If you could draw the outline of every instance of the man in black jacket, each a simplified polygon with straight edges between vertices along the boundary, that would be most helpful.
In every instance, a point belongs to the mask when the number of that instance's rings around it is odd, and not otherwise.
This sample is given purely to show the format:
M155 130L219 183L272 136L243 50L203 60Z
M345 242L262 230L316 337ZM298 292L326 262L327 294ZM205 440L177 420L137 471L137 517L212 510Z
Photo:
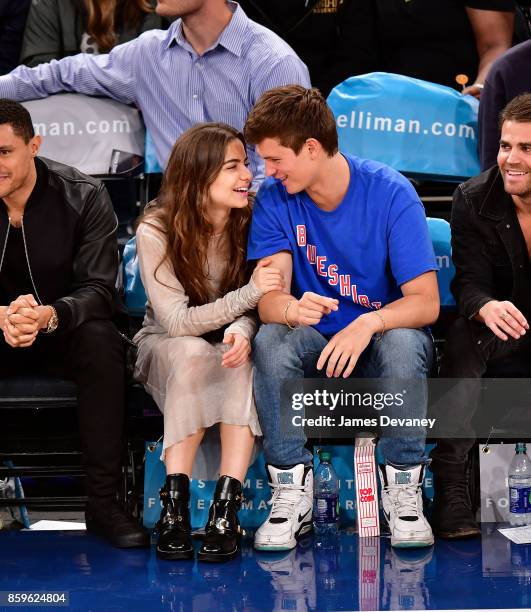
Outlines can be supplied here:
M459 186L454 195L451 223L453 259L457 271L451 287L458 305L460 316L448 333L440 375L446 378L476 379L482 377L493 363L509 362L513 372L530 376L531 336L528 322L531 313L531 94L522 94L511 101L501 113L501 137L496 166ZM466 482L466 458L474 442L474 438L441 439L432 453L432 468L435 475L435 505L432 525L435 533L441 537L456 538L478 535L480 531L471 511ZM452 401L451 413L445 418L461 424L463 434L473 435L470 423L476 407L469 383L456 386Z
M105 536L116 546L125 547L149 545L147 534L123 512L114 499L120 476L124 381L124 360L121 339L111 320L118 303L115 288L117 268L116 218L108 195L103 184L69 167L36 157L41 141L34 133L31 117L25 108L15 102L0 98L0 325L4 337L0 341L0 376L6 378L14 375L39 373L64 376L75 381L78 388L79 423L83 454L87 473L87 495L86 522L88 531Z

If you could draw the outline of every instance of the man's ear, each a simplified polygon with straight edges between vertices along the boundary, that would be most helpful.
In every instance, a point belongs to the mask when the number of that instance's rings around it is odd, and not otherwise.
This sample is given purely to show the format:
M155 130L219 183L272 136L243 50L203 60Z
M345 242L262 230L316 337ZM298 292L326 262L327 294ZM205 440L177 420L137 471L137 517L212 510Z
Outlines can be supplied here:
M316 158L322 150L322 146L320 142L314 138L308 138L305 143L305 145L307 148L311 159L316 159Z
M40 135L36 135L30 140L29 144L33 157L35 157L38 153L42 143L42 139Z

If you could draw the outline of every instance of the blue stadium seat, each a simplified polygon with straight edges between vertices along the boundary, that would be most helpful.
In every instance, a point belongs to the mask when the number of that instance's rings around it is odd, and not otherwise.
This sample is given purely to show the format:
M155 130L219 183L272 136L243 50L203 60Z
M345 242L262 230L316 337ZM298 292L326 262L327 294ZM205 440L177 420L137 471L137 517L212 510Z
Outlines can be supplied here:
M438 266L437 277L439 289L441 308L445 310L454 310L456 305L454 298L450 290L450 284L455 274L455 267L452 261L451 252L451 232L449 223L443 219L427 217L428 227L435 253Z

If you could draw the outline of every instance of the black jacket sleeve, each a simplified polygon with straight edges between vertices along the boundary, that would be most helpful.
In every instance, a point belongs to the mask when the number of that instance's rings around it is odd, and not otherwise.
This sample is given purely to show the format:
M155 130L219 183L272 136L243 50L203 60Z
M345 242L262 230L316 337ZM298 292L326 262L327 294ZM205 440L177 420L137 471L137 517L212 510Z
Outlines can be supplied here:
M69 331L90 320L111 318L114 314L116 302L116 291L115 286L118 269L118 252L116 232L118 224L108 192L103 184L99 184L88 197L82 210L80 222L81 229L79 246L74 257L72 290L70 294L56 301L53 305L57 310L59 322L58 332Z
M451 219L451 233L452 257L456 270L456 274L451 284L451 289L457 303L460 314L469 318L473 318L485 303L492 300L495 294L492 270L492 265L483 254L483 239L479 230L475 212L462 189L459 185L454 194Z

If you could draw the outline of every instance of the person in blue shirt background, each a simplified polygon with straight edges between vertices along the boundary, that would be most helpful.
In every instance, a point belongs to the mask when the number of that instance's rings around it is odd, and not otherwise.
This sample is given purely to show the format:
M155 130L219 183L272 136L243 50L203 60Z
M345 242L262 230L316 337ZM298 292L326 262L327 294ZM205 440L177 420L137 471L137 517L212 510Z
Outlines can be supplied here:
M437 320L439 309L436 264L422 204L408 180L383 164L340 154L334 116L319 91L296 85L266 91L250 113L244 132L264 160L267 177L256 196L247 252L249 260L271 259L284 274L285 290L271 292L259 301L259 315L264 324L255 339L255 396L264 439L264 449L273 495L271 513L255 535L255 547L261 550L281 550L295 547L298 537L311 529L313 476L311 467L312 455L306 448L303 428L287 432L282 426L280 388L282 380L326 373L329 378L354 375L369 378L425 379L432 367L434 351L431 335L424 328ZM380 438L380 450L386 464L380 467L384 513L390 525L392 546L430 546L433 542L432 531L423 514L420 490L426 461L424 428L416 428ZM409 401L409 417L424 418L427 400L424 385L417 385Z

